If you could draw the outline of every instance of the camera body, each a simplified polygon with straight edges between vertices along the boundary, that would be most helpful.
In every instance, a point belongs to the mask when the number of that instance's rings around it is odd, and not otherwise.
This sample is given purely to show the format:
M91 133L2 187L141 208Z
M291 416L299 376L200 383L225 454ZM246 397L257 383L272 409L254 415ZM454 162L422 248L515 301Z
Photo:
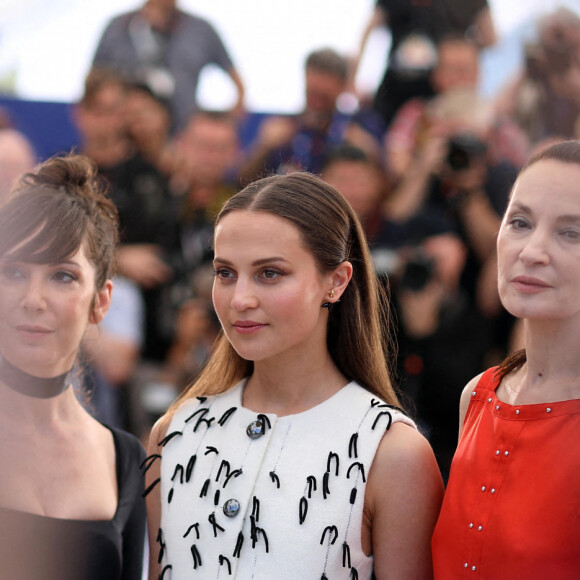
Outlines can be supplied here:
M403 252L395 250L380 249L372 251L372 256L376 274L381 278L388 278L393 275L398 281L398 286L412 291L419 291L423 289L433 277L435 273L435 261L427 255L418 247L414 247L408 252Z
M484 156L488 146L478 137L472 133L466 132L462 132L454 135L448 140L448 150L446 160L447 166L454 172L468 169L471 165L473 160Z
M434 259L417 249L408 258L405 262L399 282L399 287L413 291L420 291L431 281L435 273L435 264Z

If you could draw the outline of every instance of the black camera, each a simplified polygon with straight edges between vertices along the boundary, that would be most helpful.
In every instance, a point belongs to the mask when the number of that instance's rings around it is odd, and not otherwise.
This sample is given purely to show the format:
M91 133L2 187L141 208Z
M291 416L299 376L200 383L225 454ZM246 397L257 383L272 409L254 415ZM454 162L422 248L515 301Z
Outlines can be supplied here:
M448 142L448 151L446 161L447 164L452 171L460 171L469 168L473 159L484 156L487 148L486 144L473 134L465 132L453 135Z
M423 289L433 277L435 270L435 263L432 258L419 251L415 251L405 263L399 283L400 287L413 291L419 291Z

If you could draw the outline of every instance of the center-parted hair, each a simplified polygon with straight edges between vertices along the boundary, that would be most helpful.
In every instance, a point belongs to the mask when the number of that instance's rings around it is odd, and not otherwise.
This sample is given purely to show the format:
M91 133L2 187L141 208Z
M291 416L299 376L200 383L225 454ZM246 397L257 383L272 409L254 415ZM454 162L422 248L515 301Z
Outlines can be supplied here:
M341 373L391 404L398 405L398 400L390 379L388 359L392 357L389 329L388 301L376 277L365 236L358 218L344 197L334 188L310 173L297 172L292 174L267 177L254 182L228 200L217 217L216 225L227 215L235 211L266 212L290 221L299 231L304 245L312 254L322 275L330 272L345 261L351 261L354 273L340 300L329 313L327 343L330 354ZM196 396L216 394L228 390L244 377L252 374L253 362L240 358L223 333L218 340L214 353L201 375L169 410L170 416L183 400Z

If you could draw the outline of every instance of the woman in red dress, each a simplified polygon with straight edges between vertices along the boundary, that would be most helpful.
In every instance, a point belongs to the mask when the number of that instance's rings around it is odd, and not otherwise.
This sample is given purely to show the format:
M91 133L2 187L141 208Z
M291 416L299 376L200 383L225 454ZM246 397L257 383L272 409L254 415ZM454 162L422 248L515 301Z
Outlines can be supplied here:
M525 349L515 353L498 367L487 370L468 384L461 397L459 445L453 461L443 506L433 538L435 580L467 578L506 579L548 578L562 580L580 577L580 141L568 141L554 145L533 157L522 170L513 190L498 236L498 280L500 297L507 311L524 321Z

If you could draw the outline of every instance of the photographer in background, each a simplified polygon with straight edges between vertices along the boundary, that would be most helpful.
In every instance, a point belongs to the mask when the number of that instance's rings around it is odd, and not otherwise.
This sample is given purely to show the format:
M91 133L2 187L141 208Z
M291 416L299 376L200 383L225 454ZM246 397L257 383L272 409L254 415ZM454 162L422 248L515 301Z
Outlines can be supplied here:
M414 408L418 420L433 445L443 474L447 472L456 443L457 425L456 402L463 383L481 363L489 343L487 335L481 332L480 312L473 307L468 293L461 283L468 253L468 246L451 227L451 223L441 211L438 215L418 214L405 222L397 222L382 214L379 207L389 199L390 194L383 171L362 149L346 144L330 152L321 176L345 196L363 223L370 247L376 272L390 290L396 323L392 330L398 335L399 355L396 361L401 387ZM459 148L451 150L452 164L466 161Z
M437 102L454 93L465 94L477 101L480 73L479 54L477 46L462 36L445 36L437 45L437 62L429 77L434 91L434 96L430 98L414 98L405 103L399 110L388 130L384 140L385 164L391 179L396 182L411 168L414 160L421 156L426 145L437 135L438 127ZM491 103L486 112L487 117L485 128L488 160L495 162L507 161L518 167L522 166L528 157L530 146L526 135L507 114L501 114L498 109L492 110ZM465 114L469 115L471 108L478 109L473 102L466 100Z
M506 161L496 161L488 139L490 123L489 108L470 91L459 90L446 93L432 100L427 109L429 128L423 134L423 139L404 173L383 205L383 213L391 227L384 231L390 238L376 241L400 247L430 247L422 242L437 233L452 235L461 242L464 252L447 249L436 254L440 259L448 257L455 266L456 287L451 293L449 284L437 287L441 296L436 295L436 275L421 287L402 286L395 280L393 293L399 306L401 371L403 387L417 393L419 415L425 420L442 472L446 473L456 444L457 414L453 408L457 403L464 379L504 355L512 321L498 303L495 273L495 239L517 169Z

